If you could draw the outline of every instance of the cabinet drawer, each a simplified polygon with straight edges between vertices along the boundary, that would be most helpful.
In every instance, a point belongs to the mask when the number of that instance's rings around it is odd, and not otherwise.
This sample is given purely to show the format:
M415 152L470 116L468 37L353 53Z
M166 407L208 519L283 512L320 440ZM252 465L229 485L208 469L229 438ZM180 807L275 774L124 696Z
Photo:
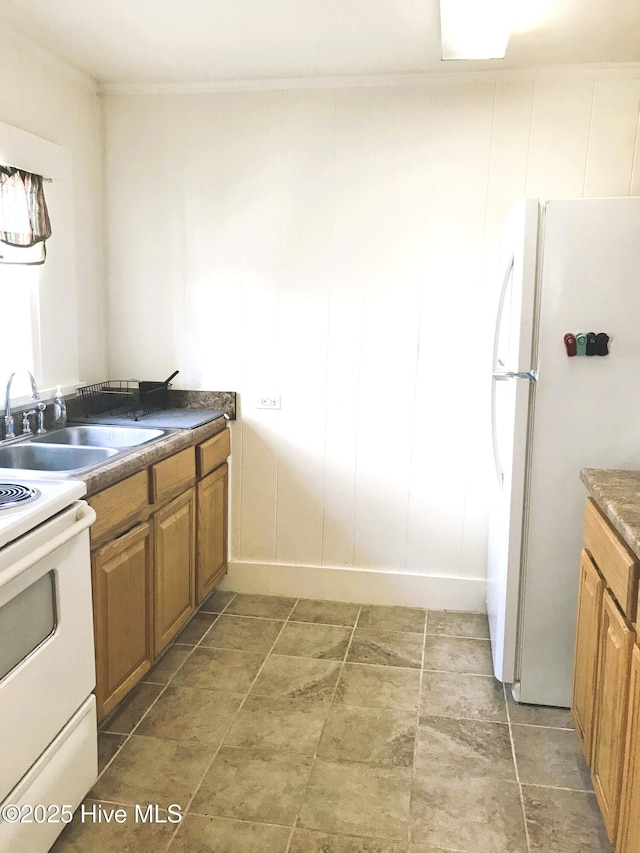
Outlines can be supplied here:
M194 449L190 447L162 461L151 466L150 495L151 502L155 504L162 502L180 493L195 482L195 464Z
M149 505L148 473L146 469L88 498L88 502L96 512L97 518L90 530L91 546L117 535L139 521L143 521L148 517Z
M230 454L231 450L230 445L230 429L226 429L196 447L198 476L201 478L205 476L223 463Z
M599 509L593 499L589 498L586 506L584 532L585 547L590 553L601 572L607 585L629 621L635 621L638 595L638 575L640 566L634 554L628 549L612 526Z

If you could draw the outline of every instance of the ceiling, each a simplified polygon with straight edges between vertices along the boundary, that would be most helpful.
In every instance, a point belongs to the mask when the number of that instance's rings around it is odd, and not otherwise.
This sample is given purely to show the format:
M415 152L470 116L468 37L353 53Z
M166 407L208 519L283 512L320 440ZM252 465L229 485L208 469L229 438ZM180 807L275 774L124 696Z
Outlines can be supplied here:
M509 0L514 16L506 59L481 62L440 62L439 0L183 0L179 3L163 0L0 0L0 20L96 79L101 86L126 85L221 83L248 80L416 74L467 70L593 63L631 63L640 61L640 1L631 0Z

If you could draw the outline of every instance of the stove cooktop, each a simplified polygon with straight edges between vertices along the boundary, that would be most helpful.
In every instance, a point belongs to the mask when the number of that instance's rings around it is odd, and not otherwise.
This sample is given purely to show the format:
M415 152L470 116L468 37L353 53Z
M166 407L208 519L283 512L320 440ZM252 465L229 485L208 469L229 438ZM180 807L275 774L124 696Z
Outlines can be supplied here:
M38 489L18 483L10 483L0 482L0 512L10 509L17 506L22 506L26 503L37 499L41 493Z
M32 480L21 477L13 479L2 476L0 480L0 548L23 535L61 511L86 494L86 486L84 482L76 480L50 480L42 479Z

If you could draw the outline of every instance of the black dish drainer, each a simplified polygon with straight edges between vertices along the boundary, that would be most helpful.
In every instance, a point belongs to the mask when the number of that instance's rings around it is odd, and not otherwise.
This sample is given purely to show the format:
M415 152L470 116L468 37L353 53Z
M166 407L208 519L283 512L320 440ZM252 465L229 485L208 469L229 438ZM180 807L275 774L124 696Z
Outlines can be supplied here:
M145 415L166 407L169 383L156 383L159 387L141 391L139 380L109 380L79 388L79 393L82 409L86 417L104 414L130 417L135 420Z

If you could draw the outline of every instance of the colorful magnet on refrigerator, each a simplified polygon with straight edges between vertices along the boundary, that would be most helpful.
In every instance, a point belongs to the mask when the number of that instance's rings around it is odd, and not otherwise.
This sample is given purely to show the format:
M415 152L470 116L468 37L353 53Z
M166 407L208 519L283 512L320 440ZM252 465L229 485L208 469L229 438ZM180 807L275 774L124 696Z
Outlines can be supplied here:
M592 332L587 333L586 352L586 356L592 356L596 354L596 333Z
M597 355L602 356L608 355L608 345L609 337L606 333L602 332L596 335L595 349Z
M569 332L564 335L564 341L567 353L567 355L571 357L576 355L576 340L574 334Z
M576 338L576 352L578 356L584 356L586 353L586 349L587 337L585 333L578 332L575 336Z

